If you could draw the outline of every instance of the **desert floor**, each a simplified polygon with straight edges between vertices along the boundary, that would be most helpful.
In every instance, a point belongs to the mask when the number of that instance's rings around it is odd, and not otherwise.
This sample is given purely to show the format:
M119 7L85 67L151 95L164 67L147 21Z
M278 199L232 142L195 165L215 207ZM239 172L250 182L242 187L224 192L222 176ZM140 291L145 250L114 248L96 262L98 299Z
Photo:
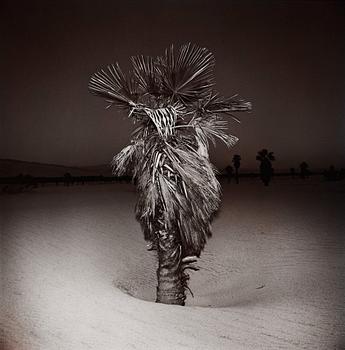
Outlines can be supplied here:
M195 297L188 295L187 307L171 306L154 303L156 283L155 277L156 261L154 252L148 252L139 226L134 217L136 194L133 187L127 184L106 184L64 187L47 186L31 192L1 196L2 238L2 300L1 307L3 328L2 347L7 350L48 350L175 349L256 349L345 349L345 182L328 183L316 178L305 180L277 179L267 189L256 179L242 181L240 185L223 183L223 206L213 225L213 235L198 263L202 270L192 273L190 286Z

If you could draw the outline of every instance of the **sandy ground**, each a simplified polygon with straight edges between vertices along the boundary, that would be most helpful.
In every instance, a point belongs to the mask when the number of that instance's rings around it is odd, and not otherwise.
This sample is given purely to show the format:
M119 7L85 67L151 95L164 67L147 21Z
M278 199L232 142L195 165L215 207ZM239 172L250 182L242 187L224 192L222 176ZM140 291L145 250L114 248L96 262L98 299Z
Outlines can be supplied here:
M131 185L95 185L67 187L45 187L29 193L1 196L2 229L2 300L1 307L3 330L1 347L7 350L110 349L301 349L345 349L345 214L345 183L324 183L319 179L290 181L279 179L267 189L256 180L247 180L238 186L225 184L222 210L213 225L214 236L209 242L199 262L201 270L192 274L190 286L195 296L188 296L187 307L170 306L153 303L155 292L155 271L156 265L154 252L148 252L133 213L136 195Z

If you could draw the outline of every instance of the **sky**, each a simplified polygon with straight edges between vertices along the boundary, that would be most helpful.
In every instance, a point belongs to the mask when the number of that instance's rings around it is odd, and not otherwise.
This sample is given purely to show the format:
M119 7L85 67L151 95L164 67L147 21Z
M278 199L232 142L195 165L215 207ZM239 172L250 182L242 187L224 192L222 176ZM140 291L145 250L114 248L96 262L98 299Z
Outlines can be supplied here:
M255 169L258 165L255 158L257 152L264 147L275 153L277 170L297 167L303 161L307 161L311 168L324 168L332 164L345 167L345 5L340 1L211 1L197 0L123 1L49 0L14 1L6 0L1 11L2 41L1 66L1 141L0 158L4 158L69 165L94 165L108 163L116 153L128 143L133 126L125 114L114 109L105 109L106 102L90 94L87 87L90 76L99 69L117 60L126 71L130 56L140 54L157 56L171 43L178 45L189 42L208 48L216 57L216 89L229 97L235 93L254 104L252 113L239 113L241 124L230 122L229 132L241 138L239 143L231 150L220 144L210 152L212 162L221 169L230 163L234 153L242 156L242 168Z

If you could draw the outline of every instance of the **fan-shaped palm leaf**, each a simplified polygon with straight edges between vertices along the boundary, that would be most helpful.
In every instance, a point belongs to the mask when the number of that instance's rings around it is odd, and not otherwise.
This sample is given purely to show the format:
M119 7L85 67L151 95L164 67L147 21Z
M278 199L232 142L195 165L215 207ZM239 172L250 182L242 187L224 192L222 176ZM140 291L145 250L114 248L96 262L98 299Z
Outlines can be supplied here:
M161 81L160 76L158 72L155 60L152 57L140 55L142 56L135 56L131 57L131 60L135 77L141 90L143 94L147 93L152 95L157 96L161 93Z
M190 44L183 45L178 51L176 55L173 46L166 50L165 56L159 59L159 69L162 81L162 89L163 93L169 96L174 100L178 100L188 104L189 103L209 94L214 84L214 69L215 63L214 56L207 49L198 47L189 43Z
M123 73L117 62L116 64L109 65L106 70L101 70L93 75L90 80L89 84L89 88L91 92L97 95L106 99L110 104L114 104L119 107L127 109L131 106L135 105L137 101L138 95L138 85L132 75L127 76Z
M251 103L246 101L242 99L237 98L237 94L230 97L224 97L213 91L208 96L199 102L198 109L207 114L220 114L220 113L229 115L234 120L239 123L239 119L233 115L233 112L246 111L251 111Z
M215 140L217 139L225 143L228 147L232 147L237 143L238 139L236 136L230 135L226 133L227 128L228 130L227 121L220 119L217 115L213 115L209 118L200 118L192 120L192 125L194 125L196 133L200 140L208 147L208 139L213 143L214 147L216 144Z

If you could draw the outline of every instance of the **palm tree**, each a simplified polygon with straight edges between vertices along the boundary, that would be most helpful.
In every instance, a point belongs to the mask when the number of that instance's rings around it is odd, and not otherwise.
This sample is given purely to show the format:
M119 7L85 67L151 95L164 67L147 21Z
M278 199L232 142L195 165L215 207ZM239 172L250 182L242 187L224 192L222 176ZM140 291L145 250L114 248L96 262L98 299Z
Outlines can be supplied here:
M268 186L270 181L273 174L273 168L271 162L275 160L275 158L273 154L273 152L268 152L268 150L266 149L261 149L263 150L259 151L256 157L256 160L260 161L260 177L263 182L265 186Z
M300 165L300 176L303 180L304 179L308 177L310 172L309 170L309 166L304 160Z
M239 184L239 173L238 173L240 166L241 162L241 158L240 155L234 155L232 161L233 165L234 163L235 171L235 175L236 183Z
M235 97L225 98L214 91L214 56L205 48L201 48L191 44L185 44L177 50L171 45L161 57L136 56L131 58L132 70L126 76L117 63L99 71L92 76L89 85L91 92L104 98L109 104L125 111L137 126L132 135L131 143L115 156L112 162L114 174L119 176L131 170L139 195L136 207L136 216L142 227L145 239L149 242L150 249L156 249L158 257L157 277L158 281L156 302L184 305L186 297L185 293L188 288L188 269L198 270L194 264L204 247L207 238L211 236L210 223L220 204L220 186L215 176L215 169L210 162L208 156L209 141L215 144L216 139L223 141L229 147L236 143L237 138L226 133L227 121L220 118L221 113L238 121L233 112L251 110L251 104Z

